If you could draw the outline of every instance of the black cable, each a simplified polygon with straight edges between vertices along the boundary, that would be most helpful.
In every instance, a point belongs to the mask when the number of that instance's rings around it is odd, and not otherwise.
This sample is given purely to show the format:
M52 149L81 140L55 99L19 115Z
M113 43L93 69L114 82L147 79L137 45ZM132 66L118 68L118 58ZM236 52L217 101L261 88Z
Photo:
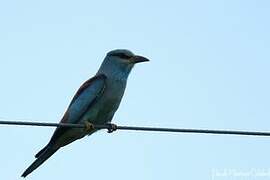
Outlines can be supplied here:
M128 126L118 126L113 124L109 124L99 125L95 124L94 127L96 129L108 129L110 133L111 132L117 130L126 130L141 131L145 131L166 132L187 133L213 134L217 134L236 135L257 136L270 136L270 132L253 131L233 130L220 130L200 129L189 129L169 128L148 127ZM53 123L35 122L15 121L0 121L1 126L2 125L12 125L29 126L50 127L61 127L82 128L86 128L86 124L80 124L60 123Z

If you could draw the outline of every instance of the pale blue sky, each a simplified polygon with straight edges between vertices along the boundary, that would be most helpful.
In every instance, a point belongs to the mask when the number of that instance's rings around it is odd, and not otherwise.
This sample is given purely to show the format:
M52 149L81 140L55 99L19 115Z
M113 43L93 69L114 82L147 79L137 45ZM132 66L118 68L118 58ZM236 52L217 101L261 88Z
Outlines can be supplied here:
M115 124L166 127L259 130L270 130L270 87L269 83L270 71L270 5L269 1L237 1L233 0L193 1L103 1L25 1L1 1L0 3L0 117L10 119L23 119L37 121L58 122L81 83L94 75L107 52L117 48L126 48L151 59L151 63L138 65L130 75L127 90L119 110L114 119ZM269 138L261 137L251 137L157 133L119 131L110 135L102 131L63 148L27 178L33 180L62 179L87 179L148 180L211 179L212 171L227 169L242 170L259 169L264 170L270 168L269 153ZM19 179L21 174L34 159L34 154L47 143L53 132L54 128L16 127L0 127L1 146L0 161L0 179L10 180ZM229 177L215 177L219 180L229 179ZM270 179L270 176L257 179Z

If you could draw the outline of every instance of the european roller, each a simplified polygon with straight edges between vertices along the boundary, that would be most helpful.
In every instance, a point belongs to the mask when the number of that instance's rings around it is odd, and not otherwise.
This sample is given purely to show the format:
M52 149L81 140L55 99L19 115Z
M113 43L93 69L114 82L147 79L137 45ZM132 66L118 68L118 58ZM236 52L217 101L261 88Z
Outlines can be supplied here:
M84 137L84 136L93 134L96 130L92 128L94 124L105 124L110 123L114 115L118 108L124 93L126 86L128 77L135 64L138 63L149 61L147 58L133 54L131 51L123 49L120 49L111 51L107 54L96 75L85 82L79 89L73 98L68 108L60 122L63 123L86 124L86 128L57 127L48 144L35 155L36 160L28 167L22 175L24 178L37 168L55 153L56 151L74 141Z

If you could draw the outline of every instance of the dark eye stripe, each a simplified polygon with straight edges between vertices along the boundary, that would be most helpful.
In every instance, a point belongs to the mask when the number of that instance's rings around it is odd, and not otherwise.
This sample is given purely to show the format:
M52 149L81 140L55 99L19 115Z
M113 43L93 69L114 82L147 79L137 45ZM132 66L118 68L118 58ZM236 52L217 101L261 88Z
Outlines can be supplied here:
M113 53L115 54L111 54L111 56L115 56L119 57L123 59L129 59L132 57L130 56L129 56L123 53Z

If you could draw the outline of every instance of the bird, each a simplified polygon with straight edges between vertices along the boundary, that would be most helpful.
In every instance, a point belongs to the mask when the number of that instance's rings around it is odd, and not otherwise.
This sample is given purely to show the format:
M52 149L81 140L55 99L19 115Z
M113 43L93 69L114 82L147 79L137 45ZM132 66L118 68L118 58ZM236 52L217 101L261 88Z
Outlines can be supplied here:
M35 161L25 170L21 176L24 178L31 173L41 165L57 151L61 148L73 142L86 136L95 133L97 130L93 128L95 124L108 124L112 122L113 117L119 106L125 91L128 77L135 64L149 61L148 58L135 54L129 50L125 49L116 49L107 53L100 67L95 76L83 83L76 93L63 116L60 123L84 124L86 128L57 127L47 145L38 152L35 156ZM114 131L116 125L112 124L110 132Z

